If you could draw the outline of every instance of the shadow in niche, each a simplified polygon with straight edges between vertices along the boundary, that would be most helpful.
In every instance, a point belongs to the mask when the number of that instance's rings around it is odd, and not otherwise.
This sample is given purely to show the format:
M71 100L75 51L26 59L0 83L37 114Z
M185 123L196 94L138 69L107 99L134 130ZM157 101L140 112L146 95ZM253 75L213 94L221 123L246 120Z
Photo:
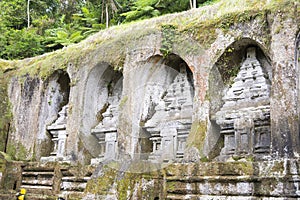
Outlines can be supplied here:
M259 143L263 140L269 140L270 132L269 112L263 112L265 116L260 120L254 117L251 122L236 119L243 118L239 113L246 115L256 116L259 111L258 106L265 106L265 110L269 110L269 99L272 75L270 60L256 42L247 38L245 38L235 42L227 48L217 61L210 73L209 83L210 117L212 127L209 134L208 142L211 146L208 152L214 157L221 154L243 155L244 147L239 145L248 146L248 143L256 143L255 147L249 146L251 150L250 155L255 152L260 155L267 152L265 144L259 148ZM245 133L238 133L244 129ZM252 129L250 124L254 124ZM222 119L225 115L225 121ZM220 147L223 147L221 151ZM239 139L234 137L239 137ZM269 143L265 141L264 143Z
M60 72L59 74L60 74L58 79L58 83L60 86L60 93L61 93L63 98L59 106L61 108L59 109L60 111L62 107L68 104L69 100L70 88L70 79L68 73L64 72Z
M154 65L158 68L166 67L166 70L173 70L172 78L165 82L157 82L151 85L151 81L155 82L156 77L148 77L148 86L145 94L143 112L140 118L140 126L139 147L142 159L147 159L158 162L165 161L169 161L175 159L179 159L183 158L184 151L187 137L191 127L194 91L193 74L184 60L177 55L172 54L164 58L157 56L153 57L148 60L149 63L155 60ZM165 76L164 78L160 77L162 79L167 80L168 74L158 73L156 76Z
M153 144L151 140L149 139L151 136L151 134L147 131L145 129L141 128L140 130L139 145L141 149L140 152L141 154L140 159L143 160L148 160L149 156L149 152L150 154L153 150Z

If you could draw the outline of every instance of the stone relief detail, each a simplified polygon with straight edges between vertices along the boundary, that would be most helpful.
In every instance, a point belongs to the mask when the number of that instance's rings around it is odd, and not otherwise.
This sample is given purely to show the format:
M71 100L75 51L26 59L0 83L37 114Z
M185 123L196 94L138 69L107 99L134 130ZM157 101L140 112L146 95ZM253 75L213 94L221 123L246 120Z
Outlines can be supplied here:
M149 160L162 161L166 161L178 158L183 158L184 151L187 137L191 127L192 121L193 104L192 100L193 96L193 89L191 85L188 80L186 69L185 67L181 67L180 72L175 78L171 85L168 88L166 93L160 100L155 108L155 112L151 119L146 122L144 127L150 134L150 139L153 143L153 148L152 152L149 157Z
M108 106L106 110L102 115L103 116L103 120L93 129L91 131L92 134L95 135L99 142L101 148L101 152L98 158L92 159L92 164L94 163L98 163L107 159L116 159L117 153L117 128L118 114L118 109L119 101L120 99L118 94L108 97Z
M269 152L270 144L270 87L271 89L270 82L256 56L256 47L251 47L247 49L246 59L242 64L240 70L231 87L223 98L224 104L220 111L216 112L216 119L221 128L221 134L224 135L224 146L221 152L220 159L225 159L231 156L238 155L236 156L245 155L254 155L258 156L263 155Z
M164 92L163 86L161 84L155 83L151 83L153 84L149 84L146 86L146 90L144 104L144 108L142 112L141 121L144 122L151 118L154 115L156 106L160 100Z
M66 130L67 119L67 115L68 105L64 105L58 114L59 115L55 122L49 126L48 125L47 129L50 133L52 137L52 141L54 142L54 148L53 152L51 152L49 157L43 157L42 156L41 161L67 161L68 159L65 155L65 148L66 140L68 136Z

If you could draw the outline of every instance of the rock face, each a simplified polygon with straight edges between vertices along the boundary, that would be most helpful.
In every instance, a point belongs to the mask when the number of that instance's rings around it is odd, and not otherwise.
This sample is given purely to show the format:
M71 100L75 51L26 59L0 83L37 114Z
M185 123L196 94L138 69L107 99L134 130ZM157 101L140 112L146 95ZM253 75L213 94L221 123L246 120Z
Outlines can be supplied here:
M13 159L25 161L16 163L5 159L1 173L1 188L16 190L22 185L31 188L33 194L45 186L49 195L62 195L67 198L104 199L269 199L300 199L299 176L300 138L299 133L300 80L299 75L299 1L229 1L222 0L214 5L125 26L112 27L89 38L81 43L47 55L8 63L11 77L7 95L10 99L11 118L5 150ZM28 166L30 160L39 161ZM34 182L40 187L35 191ZM258 7L257 12L252 9Z

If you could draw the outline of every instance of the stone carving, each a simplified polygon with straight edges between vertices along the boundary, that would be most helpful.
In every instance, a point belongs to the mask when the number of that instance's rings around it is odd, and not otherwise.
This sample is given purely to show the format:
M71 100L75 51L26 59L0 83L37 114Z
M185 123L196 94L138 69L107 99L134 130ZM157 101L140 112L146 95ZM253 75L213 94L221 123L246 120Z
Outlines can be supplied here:
M157 105L161 98L164 92L163 85L162 85L158 83L151 83L146 86L145 99L143 103L144 104L144 108L142 112L141 121L144 122L151 118L152 118L153 115L155 111L155 106Z
M155 112L151 119L146 122L144 127L151 135L149 139L153 142L153 150L149 157L150 160L169 160L177 158L183 158L184 151L187 137L191 127L192 120L193 104L192 100L193 94L193 90L191 84L189 83L185 66L180 68L180 72L175 78L172 84L168 88L165 96L160 100L155 108Z
M94 164L94 163L98 163L106 159L115 159L117 154L117 127L118 113L119 95L115 95L108 98L108 106L106 110L102 115L103 119L95 128L91 130L91 133L96 136L99 141L100 146L101 148L101 152L98 158L94 159L92 159L91 163Z
M224 148L222 149L220 159L235 155L254 155L258 156L269 152L270 144L270 104L269 100L270 94L270 82L263 70L262 66L256 58L256 47L251 47L247 49L246 60L243 62L239 72L231 88L227 92L223 99L225 103L221 109L216 115L216 119L221 128L221 132L224 136Z
M50 133L52 136L52 140L54 143L54 149L51 153L49 157L43 157L42 156L41 161L64 161L68 160L64 153L65 151L65 145L67 137L68 136L66 130L67 119L67 115L68 105L65 105L58 114L59 114L59 116L54 123L47 127L47 129Z

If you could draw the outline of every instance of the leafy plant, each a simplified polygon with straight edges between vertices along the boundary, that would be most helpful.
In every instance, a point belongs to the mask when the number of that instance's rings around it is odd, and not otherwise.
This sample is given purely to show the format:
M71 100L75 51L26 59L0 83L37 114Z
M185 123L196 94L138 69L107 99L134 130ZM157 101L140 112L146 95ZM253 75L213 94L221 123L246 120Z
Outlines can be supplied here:
M60 20L60 23L62 27L50 29L46 30L45 36L46 35L45 41L46 47L50 47L50 48L54 47L58 48L68 46L71 44L77 43L78 42L85 38L84 37L82 34L82 31L79 30L78 26L76 26L72 24L64 24L65 16L62 16Z
M132 10L121 14L121 16L124 16L125 18L125 22L134 21L134 20L150 18L152 17L159 16L160 14L159 10L155 9L155 4L159 1L157 0L137 0L132 8Z
M80 34L83 32L79 31L76 31L72 32L72 30L65 28L59 28L55 29L47 30L47 32L52 36L47 37L46 40L49 44L45 45L48 47L63 46L68 46L71 44L73 44L80 41L85 37Z
M99 22L99 14L98 10L92 7L91 12L90 9L87 7L82 7L82 13L78 13L73 15L73 19L80 25L79 29L83 32L83 36L85 36L85 37L99 31L100 30L105 28L105 25L100 23Z
M21 59L23 58L35 56L40 54L44 52L44 48L42 44L42 42L43 38L39 35L36 32L36 28L32 28L28 29L24 28L22 30L8 29L6 29L2 36L4 41L3 40L0 44L0 57L6 59L14 59L16 58Z
M189 4L190 0L179 0L175 1L171 0L70 0L66 1L56 0L31 0L27 1L21 0L0 0L0 6L1 10L0 15L0 58L5 59L17 59L30 57L61 48L80 41L90 35L110 25L116 24L149 18L173 12L178 12L189 9ZM215 1L213 0L197 0L198 3Z

